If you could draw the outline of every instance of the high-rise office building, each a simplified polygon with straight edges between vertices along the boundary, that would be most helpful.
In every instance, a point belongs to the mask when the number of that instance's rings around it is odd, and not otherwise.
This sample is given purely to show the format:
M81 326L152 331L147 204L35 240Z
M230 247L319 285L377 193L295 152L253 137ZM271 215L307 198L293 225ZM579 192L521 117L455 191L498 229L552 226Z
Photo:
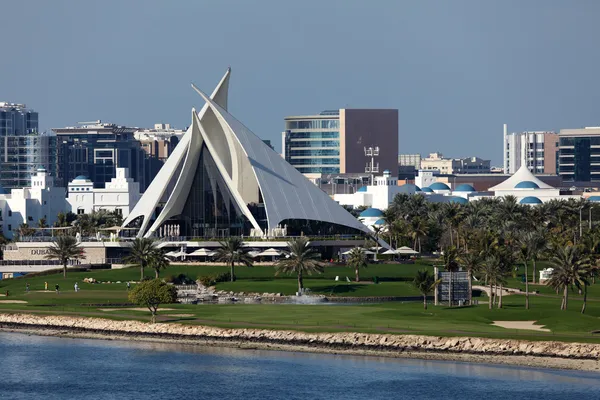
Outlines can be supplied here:
M282 134L282 154L287 161L302 173L309 177L324 174L351 173L362 173L381 174L384 170L398 171L398 110L392 109L341 109L324 111L317 115L285 117L285 130Z
M521 166L525 158L529 171L535 174L557 174L558 133L547 131L530 131L515 133L507 133L507 124L504 124L503 157L504 159L504 173L509 174L514 174Z
M587 127L579 129L561 129L559 135L559 173L563 181L578 182L600 182L600 127Z
M60 185L64 186L78 176L84 176L90 179L96 187L102 188L116 176L116 168L128 168L133 179L140 184L140 188L143 192L150 183L153 176L149 171L149 162L150 158L143 149L139 141L135 139L134 134L139 128L126 127L98 121L87 123L82 123L78 126L53 129L57 137L58 161L57 174Z
M43 167L50 175L55 176L56 170L56 138L52 135L38 132L38 113L26 107L26 105L6 102L0 102L0 186L7 190L25 187L29 185L32 177L36 175L37 169Z

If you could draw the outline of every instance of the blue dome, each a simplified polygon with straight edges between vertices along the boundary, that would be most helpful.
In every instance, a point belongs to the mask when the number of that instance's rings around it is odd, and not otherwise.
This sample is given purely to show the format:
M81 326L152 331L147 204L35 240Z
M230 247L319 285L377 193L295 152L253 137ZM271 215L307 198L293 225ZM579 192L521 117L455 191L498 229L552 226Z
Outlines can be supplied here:
M375 225L385 225L385 220L381 218L382 219L378 219L374 224Z
M472 185L468 184L459 184L454 190L454 191L461 192L474 192L476 191L474 187Z
M590 196L590 197L586 199L591 202L600 202L600 196Z
M469 202L468 200L462 197L454 196L450 196L448 200L449 203L464 204L468 204Z
M362 217L379 217L383 216L383 212L380 210L376 208L369 208L361 212L359 216Z
M89 180L89 178L85 176L81 175L77 176L74 180Z
M449 191L450 190L449 186L444 183L440 182L435 182L429 186L429 188L435 191L435 190L439 190L440 191L445 190Z
M530 181L522 181L515 185L516 190L517 189L538 189L539 187L539 185L534 182Z
M418 192L423 191L417 185L409 183L405 183L407 184L401 185L401 187L404 187L408 189L414 189L415 192Z
M527 196L520 201L519 204L542 204L542 201L538 198L534 196Z
M363 186L361 187L356 191L359 192L367 192L367 186Z
M428 187L424 187L421 191L424 193L433 193L433 190L432 189Z

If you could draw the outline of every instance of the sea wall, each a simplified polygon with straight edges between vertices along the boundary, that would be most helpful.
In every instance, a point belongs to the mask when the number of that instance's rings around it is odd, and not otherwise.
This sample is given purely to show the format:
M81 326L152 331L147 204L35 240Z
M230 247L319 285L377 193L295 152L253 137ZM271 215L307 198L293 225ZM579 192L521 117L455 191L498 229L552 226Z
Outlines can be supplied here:
M394 353L411 352L436 352L493 355L523 355L599 361L600 357L600 344L570 343L550 341L533 341L494 339L463 337L443 337L407 335L353 333L317 333L256 329L234 329L164 323L154 324L136 321L118 321L96 318L57 316L43 316L24 314L0 313L0 329L49 329L69 332L139 337L154 337L162 339L185 339L199 342L209 340L214 341L300 345L336 349L375 350Z

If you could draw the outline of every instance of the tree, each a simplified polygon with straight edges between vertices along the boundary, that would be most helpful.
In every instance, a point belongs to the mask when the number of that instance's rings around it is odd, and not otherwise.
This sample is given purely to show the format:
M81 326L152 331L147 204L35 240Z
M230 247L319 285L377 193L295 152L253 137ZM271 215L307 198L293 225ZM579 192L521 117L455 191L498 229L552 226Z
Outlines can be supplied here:
M324 271L323 264L320 260L320 254L309 247L309 243L307 237L301 237L288 243L289 252L287 252L288 257L282 258L276 263L276 276L280 273L293 274L293 273L297 274L298 284L298 293L302 294L304 288L303 281L303 277L305 274L312 275L312 273L321 273Z
M413 242L413 250L417 251L417 244L419 253L421 253L421 239L427 235L428 231L428 227L424 218L416 217L411 220L410 229L411 235Z
M588 281L591 271L591 265L589 260L589 256L581 252L579 247L567 245L553 248L550 262L553 268L553 271L548 282L549 285L558 290L562 289L563 291L561 310L567 310L568 306L568 295L569 287L574 285L580 289L588 285ZM585 302L583 309L585 312Z
M49 228L48 227L48 226L46 218L43 217L39 219L37 223L38 228L43 229Z
M127 263L139 265L141 274L140 280L144 280L144 268L148 266L152 259L156 250L156 243L154 239L148 238L137 238L133 241L130 253L124 260Z
M466 269L468 273L468 285L469 295L472 296L472 280L473 272L479 270L481 262L481 257L479 253L471 251L472 252L464 253L460 256L460 260Z
M376 252L375 250L374 260L377 261L377 257L379 249L379 238L384 229L383 227L374 225L372 227L374 233Z
M138 284L130 291L128 296L130 301L135 304L146 307L149 309L152 315L151 320L154 324L156 320L156 314L159 306L162 304L176 303L177 299L177 290L173 285L169 285L157 279L145 281Z
M449 283L448 281L449 288L448 292L449 302L449 306L451 307L453 303L452 293L453 279L453 273L458 271L459 267L458 258L459 253L455 246L449 246L444 249L443 254L443 261L445 270L449 273Z
M58 259L63 267L63 275L66 279L67 269L68 260L77 260L85 258L84 251L78 244L75 238L71 236L58 236L52 246L47 249L46 259Z
M534 240L534 234L530 232L527 232L520 237L520 247L518 253L519 259L523 262L525 269L525 308L529 310L529 293L528 262L534 258L533 253L534 249L532 244Z
M253 267L253 259L247 254L243 248L243 242L241 238L237 237L229 237L226 241L219 242L221 247L218 249L215 258L219 261L224 262L230 266L231 283L235 281L235 277L234 270L235 264L241 264L249 267Z
M21 237L25 237L32 236L35 232L36 231L32 228L26 223L23 223L19 225L18 231L18 235Z
M486 257L485 261L482 265L482 271L486 276L487 282L489 285L490 294L489 295L489 309L491 310L493 306L494 292L493 288L496 283L497 278L501 267L501 261L499 255L493 254Z
M353 268L355 272L355 281L360 282L359 271L360 268L367 268L368 264L367 263L367 256L363 248L357 247L352 249L349 255L347 263L349 267Z
M417 274L413 281L414 287L418 289L421 294L422 294L423 298L424 309L427 310L427 296L441 283L442 279L435 280L434 276L430 274L428 270L419 270Z
M163 249L155 248L153 252L151 253L149 261L149 265L155 272L155 278L158 279L160 271L166 269L170 265L170 261L167 258Z

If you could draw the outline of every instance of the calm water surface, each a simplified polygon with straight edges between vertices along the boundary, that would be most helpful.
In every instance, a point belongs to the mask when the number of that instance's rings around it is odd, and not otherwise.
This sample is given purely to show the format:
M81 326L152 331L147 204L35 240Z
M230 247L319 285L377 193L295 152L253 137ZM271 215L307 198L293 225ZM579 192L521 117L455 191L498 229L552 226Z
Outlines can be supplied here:
M49 338L0 332L0 399L198 399L342 399L346 400L361 399L560 399L600 399L600 374L448 362L260 351L114 341Z

